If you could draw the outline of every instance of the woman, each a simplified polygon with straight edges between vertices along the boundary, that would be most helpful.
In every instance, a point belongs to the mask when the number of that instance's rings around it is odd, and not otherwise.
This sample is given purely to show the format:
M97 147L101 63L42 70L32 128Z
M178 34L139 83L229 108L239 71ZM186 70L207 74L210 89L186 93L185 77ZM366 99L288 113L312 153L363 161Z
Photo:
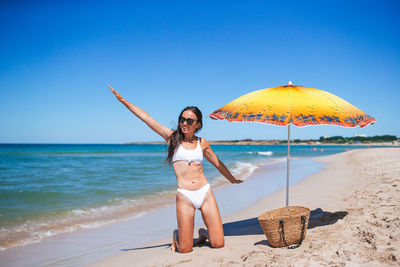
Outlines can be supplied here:
M132 104L119 95L109 84L108 86L119 101L125 105L131 112L144 122L154 131L164 138L169 145L166 162L172 164L177 180L176 208L177 218L178 230L173 233L172 249L184 253L192 251L193 245L194 217L196 208L200 210L208 232L203 229L199 229L199 237L198 242L204 242L207 238L213 248L220 248L224 246L224 237L222 224L217 204L215 198L208 182L203 172L202 164L203 156L219 170L223 176L227 178L231 183L240 183L244 181L235 179L223 163L218 158L214 153L206 140L193 135L202 128L202 115L200 111L197 107L187 107L179 114L179 125L175 131L160 124L143 110Z

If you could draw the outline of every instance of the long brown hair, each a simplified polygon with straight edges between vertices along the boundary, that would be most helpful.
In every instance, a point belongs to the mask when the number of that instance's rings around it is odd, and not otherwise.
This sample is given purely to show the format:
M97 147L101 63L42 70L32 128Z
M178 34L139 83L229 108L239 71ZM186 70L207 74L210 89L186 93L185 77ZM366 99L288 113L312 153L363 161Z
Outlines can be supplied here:
M177 146L179 145L184 138L184 134L181 129L179 122L182 116L183 112L189 110L193 112L196 116L197 118L197 122L201 124L200 125L195 131L196 134L203 127L202 118L202 114L200 110L197 107L193 106L188 106L183 109L180 114L178 118L178 124L177 128L171 135L169 140L168 153L168 154L164 162L166 165L166 163L171 164L172 162L173 155Z

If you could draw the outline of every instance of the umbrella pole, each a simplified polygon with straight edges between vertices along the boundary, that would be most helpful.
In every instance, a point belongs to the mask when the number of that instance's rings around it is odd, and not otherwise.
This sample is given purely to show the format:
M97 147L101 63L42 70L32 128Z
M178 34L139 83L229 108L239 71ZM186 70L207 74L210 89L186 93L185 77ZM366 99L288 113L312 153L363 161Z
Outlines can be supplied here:
M290 157L290 124L288 124L288 141L287 158L287 171L286 188L286 206L289 206L289 175Z

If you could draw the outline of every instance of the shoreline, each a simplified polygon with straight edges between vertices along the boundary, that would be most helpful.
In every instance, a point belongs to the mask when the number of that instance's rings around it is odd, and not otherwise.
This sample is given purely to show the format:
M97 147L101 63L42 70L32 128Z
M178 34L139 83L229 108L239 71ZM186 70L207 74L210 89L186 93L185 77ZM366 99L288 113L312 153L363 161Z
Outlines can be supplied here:
M260 228L256 217L266 211L284 206L285 193L284 189L263 198L253 205L243 210L222 218L225 232L225 247L220 249L212 249L208 246L195 247L192 253L182 254L171 252L168 246L172 243L169 237L138 248L132 248L91 266L127 266L131 264L159 266L171 265L188 266L196 265L205 266L209 265L234 266L265 264L273 266L287 266L329 265L398 266L400 258L400 220L399 216L400 192L400 148L374 148L366 150L356 150L314 159L315 161L327 163L322 170L290 187L290 204L309 207L312 212L306 238L301 247L294 250L283 248L273 248L269 246L264 234Z

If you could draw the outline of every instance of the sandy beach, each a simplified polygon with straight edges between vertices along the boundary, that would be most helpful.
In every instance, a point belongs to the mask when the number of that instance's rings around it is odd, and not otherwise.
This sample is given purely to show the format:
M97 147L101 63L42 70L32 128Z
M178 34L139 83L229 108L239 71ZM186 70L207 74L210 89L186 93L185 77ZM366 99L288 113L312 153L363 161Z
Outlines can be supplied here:
M310 208L311 216L306 238L298 249L274 248L269 245L257 221L257 216L266 211L282 207L285 197L285 191L281 190L260 200L249 208L223 218L225 237L225 248L213 249L207 244L194 248L192 253L182 254L170 251L171 239L165 239L143 246L124 250L116 255L92 266L399 266L400 258L400 148L374 148L352 151L315 159L326 164L321 171L303 180L290 188L290 205L298 205Z

